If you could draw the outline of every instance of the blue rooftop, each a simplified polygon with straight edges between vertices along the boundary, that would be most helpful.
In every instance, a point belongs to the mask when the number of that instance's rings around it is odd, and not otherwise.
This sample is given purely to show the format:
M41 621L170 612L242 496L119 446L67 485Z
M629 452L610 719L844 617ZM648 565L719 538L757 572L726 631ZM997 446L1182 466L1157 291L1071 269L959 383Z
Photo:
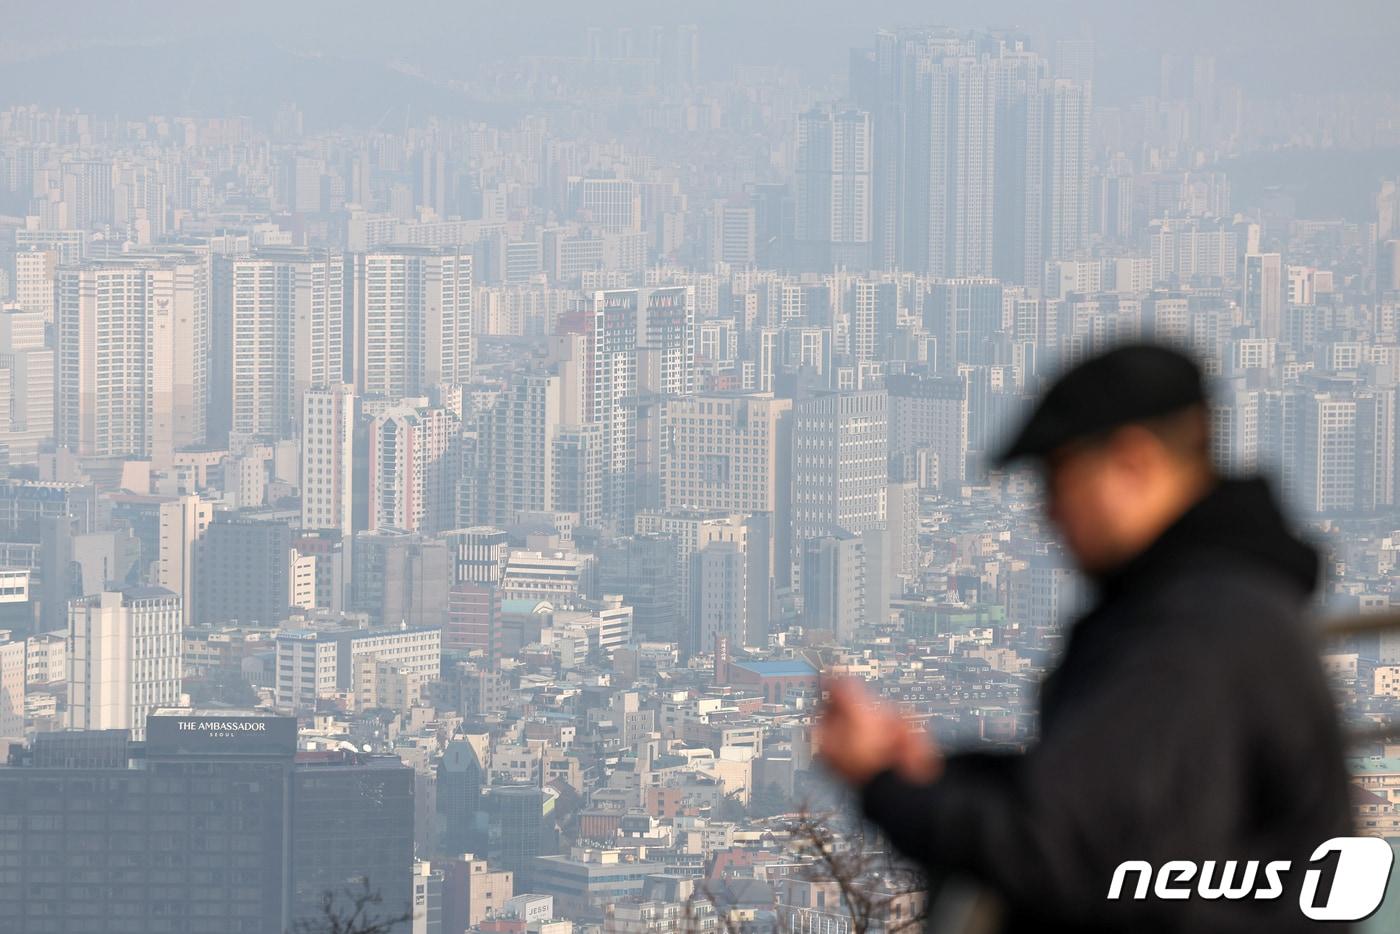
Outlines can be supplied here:
M805 660L792 660L768 661L737 661L731 662L731 666L757 675L761 677L779 677L812 676L817 674L817 670Z
M543 600L530 598L514 598L501 600L501 613L512 615L528 615L538 612L541 605L548 602Z

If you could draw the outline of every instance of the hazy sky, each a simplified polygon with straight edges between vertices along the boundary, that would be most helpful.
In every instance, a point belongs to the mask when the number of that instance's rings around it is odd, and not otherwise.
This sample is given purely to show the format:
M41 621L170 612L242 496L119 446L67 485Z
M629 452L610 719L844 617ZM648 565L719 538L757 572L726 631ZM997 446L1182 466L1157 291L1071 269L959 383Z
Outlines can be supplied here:
M778 62L801 66L816 77L844 71L848 47L866 43L876 26L935 22L959 25L1019 25L1047 37L1092 33L1099 46L1101 99L1153 92L1160 51L1214 51L1220 76L1239 80L1256 95L1311 87L1323 90L1374 88L1400 94L1400 72L1392 62L1400 40L1400 0L1163 0L1148 2L1097 0L952 0L940 3L887 0L712 0L703 3L620 0L584 3L573 0L414 0L392 3L357 0L241 0L235 3L194 0L77 1L60 5L0 0L0 64L101 44L148 44L143 58L161 54L148 45L171 40L241 49L261 45L363 61L407 61L443 78L462 73L483 57L523 54L578 54L584 26L694 22L702 27L702 53L707 69L720 70L732 63ZM13 103L12 96L0 85L0 103ZM119 67L104 80L121 82Z

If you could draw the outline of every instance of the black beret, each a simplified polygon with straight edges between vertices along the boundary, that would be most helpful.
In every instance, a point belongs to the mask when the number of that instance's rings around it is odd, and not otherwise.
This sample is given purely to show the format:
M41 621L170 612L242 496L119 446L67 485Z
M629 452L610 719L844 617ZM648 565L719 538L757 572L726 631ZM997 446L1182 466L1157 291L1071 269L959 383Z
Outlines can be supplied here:
M1081 363L1059 377L1041 399L1012 441L995 459L999 466L1027 458L1042 458L1066 444L1095 437L1125 425L1175 413L1207 401L1201 371L1194 361L1180 352L1148 343L1121 346Z

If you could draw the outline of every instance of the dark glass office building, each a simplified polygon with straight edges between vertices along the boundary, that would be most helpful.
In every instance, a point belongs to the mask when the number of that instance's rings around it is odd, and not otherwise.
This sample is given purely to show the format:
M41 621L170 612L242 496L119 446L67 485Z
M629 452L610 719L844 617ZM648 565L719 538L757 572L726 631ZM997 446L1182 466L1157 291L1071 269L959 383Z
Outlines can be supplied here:
M128 743L120 732L40 734L29 749L12 748L8 767L0 768L0 930L42 934L135 934L276 934L319 906L320 891L347 889L365 877L382 895L385 914L406 911L412 899L412 772L395 759L347 754L298 759L294 718L205 712L151 716L146 743Z

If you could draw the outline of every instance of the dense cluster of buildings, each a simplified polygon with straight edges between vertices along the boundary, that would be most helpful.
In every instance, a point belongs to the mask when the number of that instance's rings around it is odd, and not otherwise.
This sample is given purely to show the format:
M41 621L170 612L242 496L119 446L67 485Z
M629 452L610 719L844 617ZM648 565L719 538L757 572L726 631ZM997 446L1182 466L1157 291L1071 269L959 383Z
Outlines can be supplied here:
M713 929L844 931L839 895L795 854L780 815L831 795L812 763L811 720L821 670L864 677L947 744L1022 744L1034 736L1033 689L1061 645L1061 622L1088 598L1037 513L1031 478L988 472L984 456L1032 395L1063 366L1124 340L1161 340L1197 354L1214 384L1215 459L1222 470L1265 471L1329 558L1324 609L1383 613L1400 601L1400 182L1382 181L1366 216L1306 216L1282 192L1237 204L1219 158L1256 148L1277 123L1216 76L1212 59L1164 62L1162 94L1125 106L1095 102L1092 42L1064 41L1042 51L1016 33L899 29L854 52L846 96L826 99L774 69L700 82L694 29L587 33L584 59L532 59L526 85L611 121L553 112L502 126L434 119L396 131L317 130L291 105L268 128L238 116L122 118L26 107L0 112L0 738L13 744L0 775L0 914L30 931L279 931L365 881L415 934L568 934L575 928L631 934ZM1383 635L1336 645L1327 657L1355 726L1400 714L1400 638ZM1357 815L1367 833L1400 836L1400 746L1357 749ZM644 81L658 93L641 111L611 112L608 94Z

